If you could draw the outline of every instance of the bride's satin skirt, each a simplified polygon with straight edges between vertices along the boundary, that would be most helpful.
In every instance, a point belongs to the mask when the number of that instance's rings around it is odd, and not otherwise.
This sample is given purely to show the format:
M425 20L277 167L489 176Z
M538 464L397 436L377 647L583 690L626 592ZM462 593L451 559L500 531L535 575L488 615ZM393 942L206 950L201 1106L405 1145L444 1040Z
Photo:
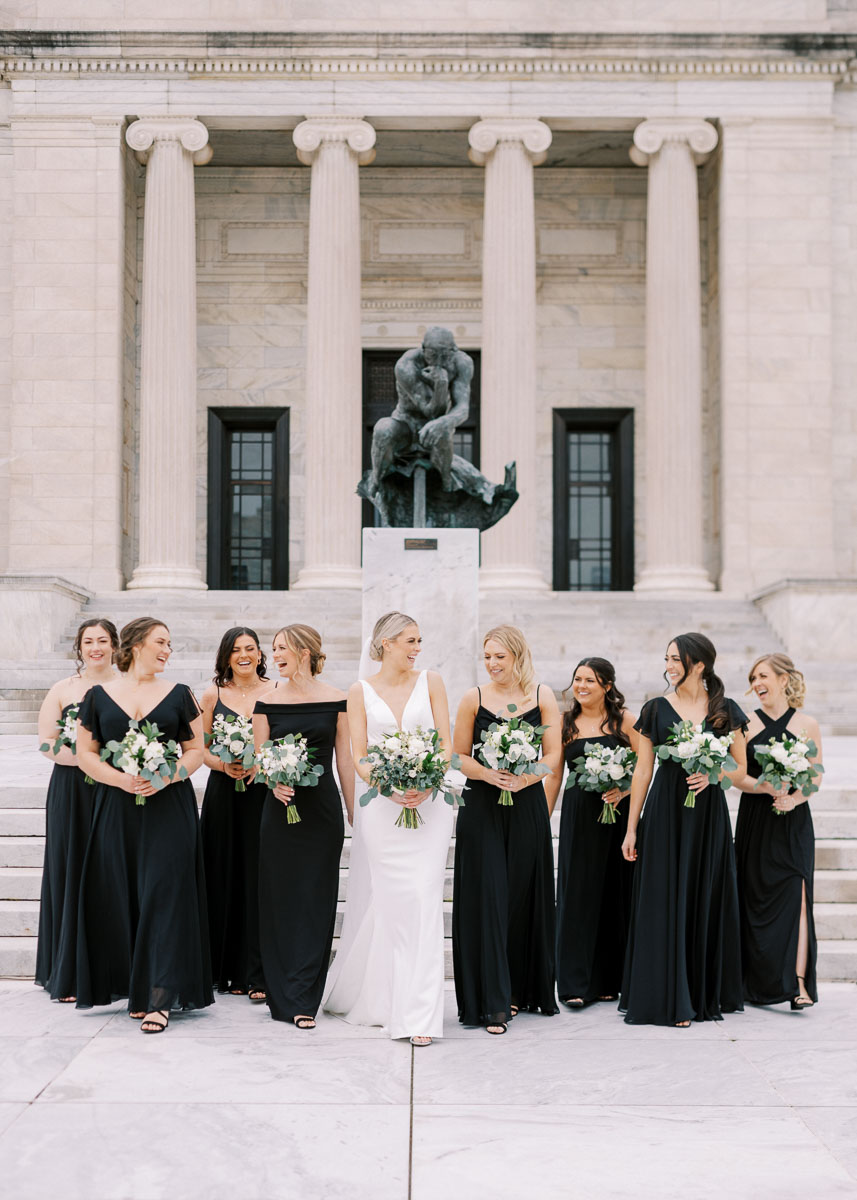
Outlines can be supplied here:
M443 889L449 843L453 827L453 809L439 796L418 806L423 822L415 831L395 826L402 806L379 795L363 808L355 797L355 823L348 876L347 902L339 948L329 974L323 1007L353 1024L383 1026L393 1039L418 1035L443 1036L444 968Z

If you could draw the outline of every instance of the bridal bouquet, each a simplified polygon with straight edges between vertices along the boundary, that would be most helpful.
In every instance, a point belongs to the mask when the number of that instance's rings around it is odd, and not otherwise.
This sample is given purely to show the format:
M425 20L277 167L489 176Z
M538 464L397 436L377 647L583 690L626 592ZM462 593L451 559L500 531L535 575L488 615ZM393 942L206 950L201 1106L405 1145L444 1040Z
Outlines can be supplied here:
M439 732L433 728L426 730L419 726L412 731L398 730L384 736L381 742L367 747L367 756L360 761L370 764L370 787L359 800L362 807L379 794L391 799L394 793L402 796L407 790L422 791L432 790L432 800L441 792L446 803L453 804L459 793L445 781L446 770L458 768L461 758L453 753L449 766L444 760ZM417 808L402 807L395 825L408 829L415 829L423 823Z
M513 715L509 720L493 722L481 735L482 744L480 751L483 761L493 769L517 775L529 774L539 776L552 772L545 764L537 762L544 732L547 726L535 726ZM514 803L511 792L507 789L501 789L498 804L509 807ZM516 705L508 705L508 713L516 713Z
M718 784L722 770L734 770L737 765L729 750L734 738L734 732L729 732L720 736L704 730L701 725L694 725L689 719L674 724L666 743L657 748L658 758L663 761L669 759L679 763L688 775L698 773L707 776L710 785ZM684 802L685 807L694 808L696 801L695 793L689 789Z
M324 766L312 763L316 752L308 746L306 739L301 733L287 735L279 739L266 741L262 746L256 758L259 769L259 777L271 789L279 783L293 788L318 786L319 778L324 772ZM291 801L287 805L287 823L292 824L301 822L295 803Z
M79 713L79 705L73 704L60 717L57 722L57 735L53 743L45 742L40 745L40 752L51 752L55 757L63 747L69 748L72 754L76 754L76 725ZM87 774L84 781L89 784L94 784L94 780Z
M255 752L251 719L241 715L218 713L213 720L212 733L205 733L205 743L213 756L228 764L240 763L245 770L251 768L255 763ZM235 792L246 792L246 782L242 779L235 779Z
M101 751L100 757L122 772L142 777L159 790L177 779L188 778L186 767L179 765L179 745L173 740L162 740L161 732L156 724L145 722L141 725L133 719L122 741L110 740ZM137 795L135 799L138 806L146 805L146 797Z
M786 786L791 791L799 791L806 797L819 790L819 785L814 780L824 772L823 765L809 761L818 751L815 742L804 735L795 738L785 734L781 739L773 738L765 745L754 747L754 755L763 769L758 782L768 782L777 791ZM773 805L773 811L779 815L785 815L784 811Z
M615 789L625 792L629 789L637 756L629 747L620 746L612 749L599 743L585 743L583 755L575 759L569 773L566 789L576 785L583 790L601 794ZM598 819L599 823L616 824L615 805L605 801Z

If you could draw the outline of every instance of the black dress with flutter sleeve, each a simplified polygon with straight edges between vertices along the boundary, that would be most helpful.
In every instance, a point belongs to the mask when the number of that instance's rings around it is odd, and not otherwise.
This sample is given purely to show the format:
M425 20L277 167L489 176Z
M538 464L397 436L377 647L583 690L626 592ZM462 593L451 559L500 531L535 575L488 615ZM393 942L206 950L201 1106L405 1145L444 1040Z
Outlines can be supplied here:
M634 866L623 858L621 847L627 830L629 801L626 796L615 809L615 824L601 824L598 819L603 807L603 796L574 785L563 792L560 822L557 882L557 987L560 1000L576 998L589 1002L608 997L617 998L621 985L630 912ZM570 769L590 742L613 749L629 744L613 734L574 739L565 746L565 760Z
M53 766L46 799L46 837L41 892L35 980L55 999L69 999L77 995L76 972L78 905L81 873L93 815L95 790L78 767L57 764ZM65 705L62 710L63 718L74 705Z
M292 1022L296 1016L314 1017L320 1007L330 959L338 899L340 860L344 837L344 822L341 798L333 774L333 758L339 714L347 711L344 699L300 704L257 702L254 712L267 718L272 740L301 733L315 754L312 763L325 767L316 788L295 788L294 801L300 820L290 825L286 805L267 790L261 820L259 869L260 943L268 1001L273 1020Z
M259 943L258 871L260 824L267 789L264 784L248 782L244 791L236 791L236 780L224 772L212 770L209 775L203 802L200 823L207 891L211 954L215 986L221 992L253 992L265 990ZM213 715L237 715L217 697Z
M736 870L731 825L723 786L713 784L697 794L694 808L685 807L687 774L679 763L669 759L658 764L637 830L637 858L631 919L620 1006L629 1024L673 1025L682 1021L721 1019L722 1014L743 1010L743 997ZM656 747L666 743L671 729L681 719L666 696L645 703L635 728ZM705 730L720 733L746 729L747 717L735 702L727 699L728 727L715 731L707 720Z
M201 1008L213 1003L204 876L196 800L190 779L170 783L138 806L135 795L100 782L95 785L95 812L81 880L78 950L78 1007L87 1008L128 997L130 1012ZM132 720L101 686L91 688L80 710L80 721L101 747L125 736ZM165 738L183 742L193 737L191 723L200 710L189 688L178 683L143 719L156 725Z
M777 1004L798 996L796 961L803 889L806 894L808 949L805 986L813 1002L817 1000L816 973L817 943L813 915L813 888L815 837L810 803L802 803L786 814L775 814L770 794L744 792L739 805L735 842L741 922L744 997L753 1004ZM755 710L764 728L748 742L748 774L758 779L762 771L753 749L785 735L796 710L790 708L774 721L761 709Z

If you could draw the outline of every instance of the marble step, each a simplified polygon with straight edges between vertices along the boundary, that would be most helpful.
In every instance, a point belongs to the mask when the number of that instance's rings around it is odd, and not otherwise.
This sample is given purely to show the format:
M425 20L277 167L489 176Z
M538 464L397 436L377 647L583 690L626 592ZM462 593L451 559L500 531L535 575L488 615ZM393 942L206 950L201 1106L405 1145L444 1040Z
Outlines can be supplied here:
M845 871L857 870L857 840L839 839L821 839L817 838L815 848L816 870Z
M857 870L843 870L817 869L814 874L814 891L815 911L821 903L839 904L857 904Z
M36 836L28 837L0 837L0 869L11 868L42 867L44 855L45 838Z
M817 937L821 940L850 940L857 932L857 903L822 903L816 902L813 907L813 911Z
M41 892L42 871L40 866L26 867L0 866L0 901L11 900L39 900Z

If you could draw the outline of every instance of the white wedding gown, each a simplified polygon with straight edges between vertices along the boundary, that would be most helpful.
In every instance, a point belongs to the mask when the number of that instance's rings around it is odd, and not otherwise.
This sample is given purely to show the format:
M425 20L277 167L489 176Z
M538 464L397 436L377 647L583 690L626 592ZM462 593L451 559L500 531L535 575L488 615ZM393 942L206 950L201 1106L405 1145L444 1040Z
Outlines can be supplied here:
M424 823L414 830L395 826L402 806L380 794L362 808L357 801L368 788L358 776L346 906L339 946L329 974L322 1007L353 1024L383 1026L393 1039L420 1035L443 1036L444 970L443 888L448 849L453 827L453 809L441 796L426 799L417 809ZM370 684L362 680L367 721L367 745L372 745L397 728L394 715ZM421 671L401 718L403 730L434 726L426 671Z

